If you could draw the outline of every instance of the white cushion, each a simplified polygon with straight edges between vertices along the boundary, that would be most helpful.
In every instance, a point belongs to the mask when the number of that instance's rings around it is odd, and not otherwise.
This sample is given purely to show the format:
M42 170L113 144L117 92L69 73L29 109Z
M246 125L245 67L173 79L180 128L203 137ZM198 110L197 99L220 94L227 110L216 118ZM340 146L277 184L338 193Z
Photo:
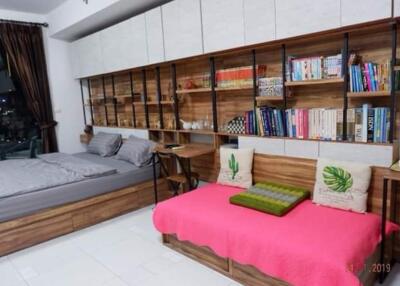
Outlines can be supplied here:
M364 213L367 209L368 190L371 176L371 169L368 165L350 162L338 161L318 158L316 177L316 181L313 194L313 201L314 203L341 209Z
M252 184L252 169L254 149L240 149L220 148L220 172L218 178L218 183L231 186L245 188L249 188Z

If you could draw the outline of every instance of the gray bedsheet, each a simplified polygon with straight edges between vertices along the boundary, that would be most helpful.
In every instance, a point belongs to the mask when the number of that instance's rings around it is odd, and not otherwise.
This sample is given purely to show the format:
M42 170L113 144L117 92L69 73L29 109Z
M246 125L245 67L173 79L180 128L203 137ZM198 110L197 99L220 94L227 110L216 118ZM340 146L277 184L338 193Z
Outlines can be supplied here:
M116 169L106 165L96 163L67 154L59 153L53 153L40 156L36 159L21 159L0 161L0 199L22 194L59 186L84 180L95 177L105 176L116 173Z
M89 160L94 163L102 164L117 169L117 173L109 176L87 179L79 182L67 184L34 192L18 195L6 198L0 199L0 222L10 220L15 218L33 213L39 210L81 200L94 196L110 192L132 185L138 184L153 179L152 166L146 166L139 168L127 162L110 158L105 158L94 154L84 153L79 153L74 155L78 158Z

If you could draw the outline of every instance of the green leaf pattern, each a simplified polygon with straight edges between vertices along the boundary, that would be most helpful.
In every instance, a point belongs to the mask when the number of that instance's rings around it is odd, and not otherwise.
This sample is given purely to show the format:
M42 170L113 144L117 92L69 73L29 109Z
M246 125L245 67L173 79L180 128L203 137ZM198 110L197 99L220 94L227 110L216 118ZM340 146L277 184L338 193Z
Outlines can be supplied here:
M342 193L346 192L347 191L352 187L353 183L353 179L350 173L345 170L342 168L334 166L325 166L323 170L323 179L326 186L331 190L335 192Z
M229 163L229 167L232 172L232 180L234 180L237 173L238 173L239 169L239 164L236 160L234 154L232 153L230 158L228 162Z

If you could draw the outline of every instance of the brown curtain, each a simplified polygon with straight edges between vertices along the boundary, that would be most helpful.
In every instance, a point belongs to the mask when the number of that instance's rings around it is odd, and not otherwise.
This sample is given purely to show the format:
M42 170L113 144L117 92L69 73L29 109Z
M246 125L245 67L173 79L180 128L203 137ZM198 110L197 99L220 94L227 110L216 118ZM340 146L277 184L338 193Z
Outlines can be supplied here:
M47 72L47 71L42 32L42 28L37 26L24 25L7 23L0 23L0 43L3 49L7 54L15 77L21 87L29 108L40 126L44 153L55 152L58 150L55 128L57 122L54 121L53 116Z

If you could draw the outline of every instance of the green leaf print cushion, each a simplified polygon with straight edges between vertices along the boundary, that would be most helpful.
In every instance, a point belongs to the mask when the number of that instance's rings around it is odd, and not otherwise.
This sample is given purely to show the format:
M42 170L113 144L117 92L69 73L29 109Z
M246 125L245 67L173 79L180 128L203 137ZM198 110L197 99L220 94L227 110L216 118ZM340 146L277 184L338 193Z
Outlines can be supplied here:
M317 165L316 180L313 195L313 202L317 204L363 213L366 212L368 195L367 191L369 187L371 175L371 169L368 165L351 162L336 161L327 159L319 158Z

